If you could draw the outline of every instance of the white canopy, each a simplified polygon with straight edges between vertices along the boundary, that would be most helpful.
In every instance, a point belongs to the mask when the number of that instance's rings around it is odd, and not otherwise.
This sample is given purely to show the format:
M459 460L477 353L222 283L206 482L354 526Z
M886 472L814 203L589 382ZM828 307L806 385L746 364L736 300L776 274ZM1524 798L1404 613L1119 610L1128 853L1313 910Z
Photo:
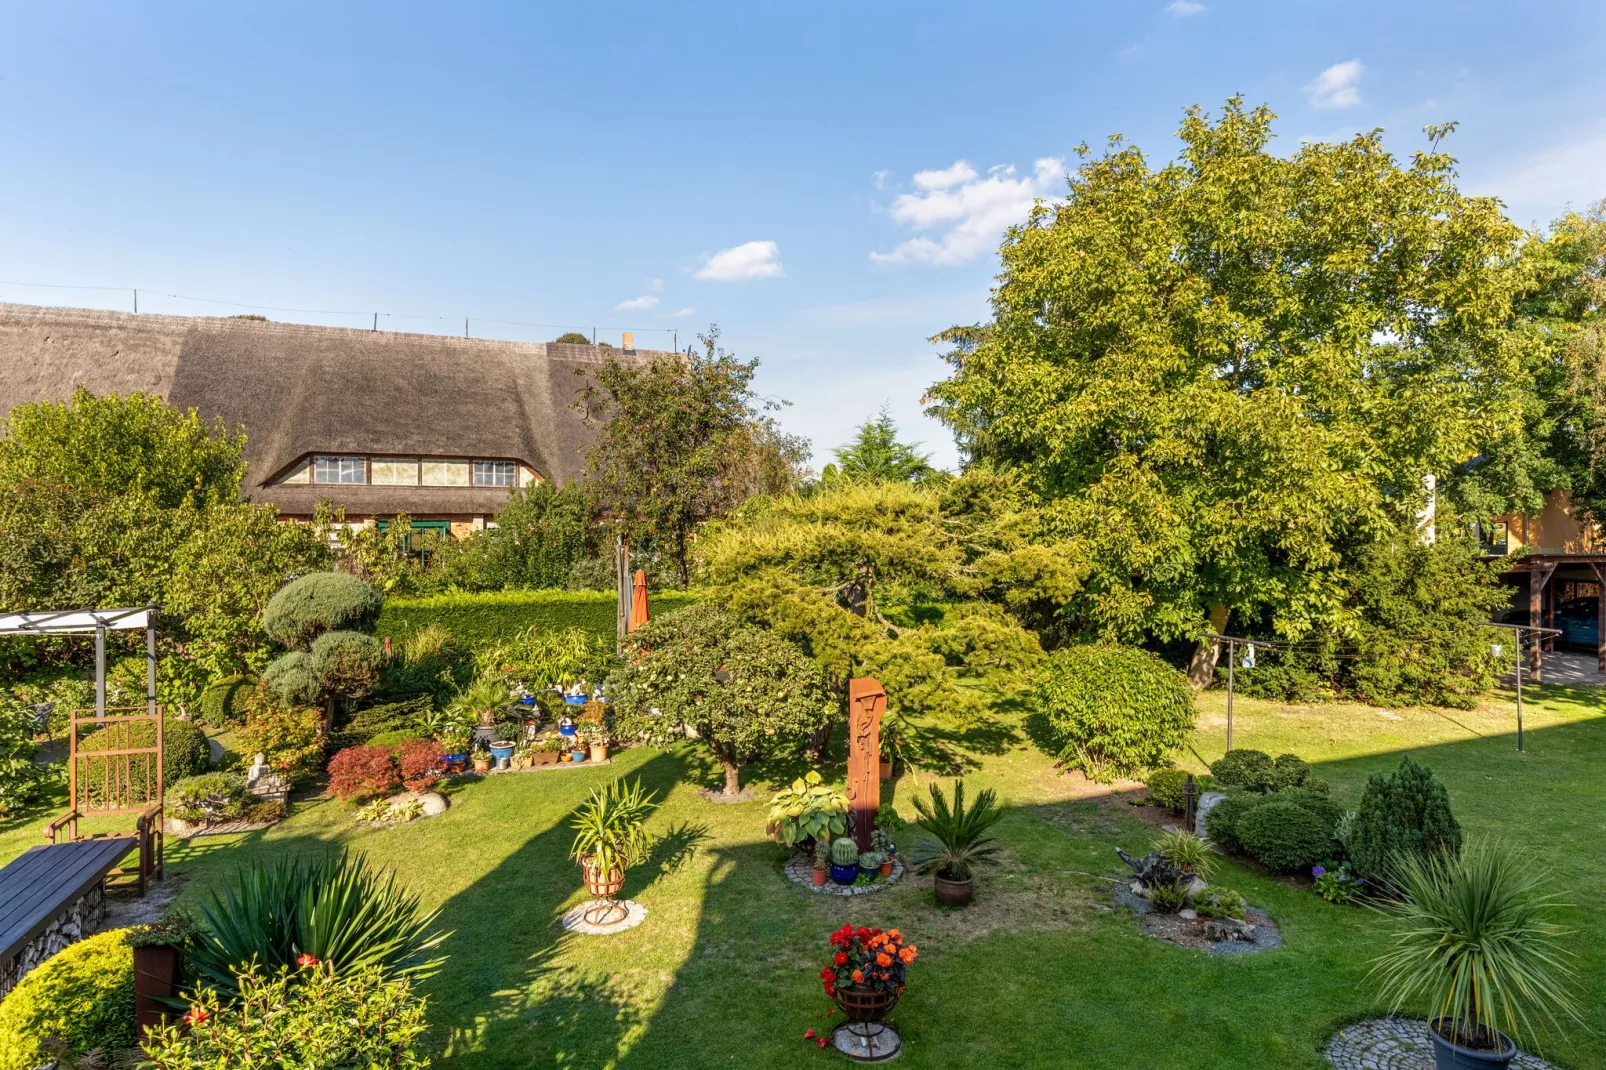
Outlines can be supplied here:
M39 634L94 633L100 630L142 630L148 627L150 620L150 609L143 608L78 610L0 614L0 634Z

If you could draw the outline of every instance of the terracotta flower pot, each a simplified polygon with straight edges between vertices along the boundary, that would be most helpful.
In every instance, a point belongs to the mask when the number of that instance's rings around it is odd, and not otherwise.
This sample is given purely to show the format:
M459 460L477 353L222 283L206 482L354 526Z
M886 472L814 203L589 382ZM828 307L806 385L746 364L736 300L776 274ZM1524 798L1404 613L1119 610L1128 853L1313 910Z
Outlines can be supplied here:
M889 781L893 779L893 762L885 760L879 760L879 776L881 781Z
M481 774L487 773L490 769L491 763L490 759L482 759L476 758L473 762L473 767L475 772Z
M811 872L813 886L817 888L822 887L827 883L829 872L827 869L814 868Z
M620 867L605 874L588 862L583 862L582 867L587 891L596 898L613 898L621 889L625 879L625 871Z
M889 858L880 863L880 875L884 878L890 878L893 873L893 860Z
M594 744L590 746L590 761L595 762L602 762L608 759L609 748L607 744Z
M973 879L966 879L962 881L948 880L939 874L934 877L934 890L938 902L947 906L964 906L971 901L973 893Z

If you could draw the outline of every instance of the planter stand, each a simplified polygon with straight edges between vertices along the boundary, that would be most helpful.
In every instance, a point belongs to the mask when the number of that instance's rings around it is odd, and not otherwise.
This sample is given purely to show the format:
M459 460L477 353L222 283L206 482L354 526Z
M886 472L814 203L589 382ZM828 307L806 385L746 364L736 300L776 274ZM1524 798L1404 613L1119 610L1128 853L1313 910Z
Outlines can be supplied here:
M883 1022L850 1022L839 1024L831 1033L831 1044L836 1050L854 1061L864 1063L884 1062L896 1058L901 1052L901 1037L893 1027Z
M612 935L635 927L644 921L647 913L646 907L634 900L590 900L570 909L561 920L562 927L569 931L589 935ZM586 919L599 909L624 911L620 918L607 924L597 924Z

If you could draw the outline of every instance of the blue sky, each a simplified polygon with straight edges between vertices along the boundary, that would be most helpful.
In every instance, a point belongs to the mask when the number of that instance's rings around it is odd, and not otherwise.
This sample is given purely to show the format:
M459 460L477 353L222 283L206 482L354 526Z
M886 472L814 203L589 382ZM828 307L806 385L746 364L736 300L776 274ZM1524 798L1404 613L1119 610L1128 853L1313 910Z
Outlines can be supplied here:
M6 4L0 49L0 300L124 308L140 286L142 311L221 315L246 310L187 298L356 315L266 311L269 318L351 325L456 333L467 315L475 334L546 341L568 324L617 343L620 328L634 328L641 347L720 324L728 349L762 358L761 391L793 402L782 423L814 440L819 461L882 403L946 465L956 460L946 432L920 415L920 393L944 371L926 337L948 324L984 318L999 232L1039 195L1057 193L1074 146L1120 132L1163 161L1184 105L1215 107L1235 90L1278 111L1281 148L1379 126L1402 155L1421 145L1423 124L1454 120L1465 188L1502 196L1516 221L1531 226L1606 195L1606 4L1154 2L1113 4L439 4ZM17 282L122 288L50 291Z

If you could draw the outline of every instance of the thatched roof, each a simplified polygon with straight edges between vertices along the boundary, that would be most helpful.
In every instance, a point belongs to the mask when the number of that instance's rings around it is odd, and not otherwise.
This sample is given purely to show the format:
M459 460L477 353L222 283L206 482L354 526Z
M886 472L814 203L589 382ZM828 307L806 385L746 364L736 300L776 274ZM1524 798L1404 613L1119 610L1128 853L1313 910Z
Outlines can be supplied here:
M0 418L19 402L66 398L79 383L96 393L145 391L247 431L246 497L277 504L287 513L310 514L318 497L331 497L354 513L492 513L507 499L505 489L278 485L273 482L308 453L345 453L516 460L560 485L580 475L591 435L571 405L584 380L575 372L624 353L585 345L511 342L217 318L195 318L0 304ZM637 350L636 360L668 355Z

